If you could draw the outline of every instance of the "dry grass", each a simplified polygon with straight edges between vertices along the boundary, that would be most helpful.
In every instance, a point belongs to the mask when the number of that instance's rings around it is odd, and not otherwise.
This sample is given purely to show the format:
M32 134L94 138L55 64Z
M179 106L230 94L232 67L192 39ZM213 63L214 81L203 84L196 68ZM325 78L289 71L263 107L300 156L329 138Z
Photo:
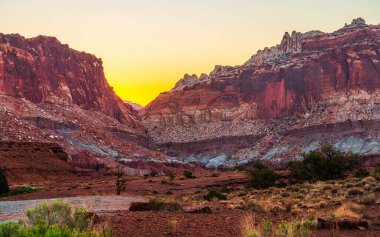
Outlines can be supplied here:
M337 218L346 218L359 219L360 215L361 214L359 214L362 209L362 207L358 204L350 202L349 202L342 205L334 212L334 216Z
M273 223L268 219L263 219L260 223L256 222L256 218L251 215L247 215L242 218L241 223L241 233L242 237L292 237L297 236L308 237L311 233L310 229L315 228L316 224L310 221L292 222L286 223L288 222L283 222L277 225L273 225Z
M247 215L243 217L241 221L241 233L242 237L252 237L259 236L258 226L256 224L255 217L251 215Z
M171 220L167 220L166 224L167 230L167 232L169 236L173 236L174 234L177 230L178 225L178 221L175 219L169 219Z

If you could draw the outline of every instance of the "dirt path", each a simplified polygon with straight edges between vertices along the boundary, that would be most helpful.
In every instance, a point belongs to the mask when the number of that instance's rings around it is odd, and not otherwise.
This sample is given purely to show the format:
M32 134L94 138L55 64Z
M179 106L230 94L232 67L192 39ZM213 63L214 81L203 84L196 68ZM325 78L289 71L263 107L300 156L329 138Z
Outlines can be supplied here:
M103 213L107 213L117 211L124 211L128 210L131 202L142 201L146 201L146 199L139 197L133 197L111 196L84 196L82 197L71 197L56 199L44 199L32 200L10 201L0 201L0 221L15 219L23 216L27 208L29 208L39 204L45 201L50 202L56 200L61 200L72 203L79 206L83 206L90 210L95 212L99 214Z

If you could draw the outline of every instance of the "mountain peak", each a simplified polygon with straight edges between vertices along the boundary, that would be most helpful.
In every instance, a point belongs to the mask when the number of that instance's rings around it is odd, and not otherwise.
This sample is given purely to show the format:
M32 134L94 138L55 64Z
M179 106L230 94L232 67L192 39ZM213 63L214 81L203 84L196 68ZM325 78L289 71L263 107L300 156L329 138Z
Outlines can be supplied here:
M352 20L351 24L347 24L347 22L344 27L345 28L350 28L363 27L367 26L367 25L364 19L360 17L357 18Z

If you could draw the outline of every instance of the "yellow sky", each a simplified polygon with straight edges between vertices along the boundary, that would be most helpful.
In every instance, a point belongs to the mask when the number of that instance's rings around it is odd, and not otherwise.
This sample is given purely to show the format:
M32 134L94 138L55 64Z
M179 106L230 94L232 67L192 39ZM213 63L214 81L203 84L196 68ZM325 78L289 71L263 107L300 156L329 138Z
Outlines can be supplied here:
M368 24L380 24L380 0L320 0L316 1L298 0L140 0L109 0L105 1L95 0L67 0L63 1L41 0L0 0L0 33L18 33L27 37L33 37L41 34L57 37L62 43L66 43L75 49L92 53L103 60L107 80L121 98L145 105L151 101L161 92L170 90L179 79L186 73L192 74L209 73L216 64L225 65L240 65L259 49L279 43L284 32L295 30L303 32L314 29L329 32L341 27L347 22L360 16L366 19Z

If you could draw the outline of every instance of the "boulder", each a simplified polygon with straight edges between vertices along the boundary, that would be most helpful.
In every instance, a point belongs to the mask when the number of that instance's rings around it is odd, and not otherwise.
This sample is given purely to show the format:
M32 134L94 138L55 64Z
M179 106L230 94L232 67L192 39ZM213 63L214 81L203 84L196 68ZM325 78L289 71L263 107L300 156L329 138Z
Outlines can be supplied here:
M369 227L369 225L367 221L363 220L345 219L347 218L337 219L338 220L330 219L318 218L318 228L323 229L329 229L338 227L340 229L368 229Z
M211 208L209 206L205 205L200 205L202 206L195 206L185 207L184 210L185 212L192 213L206 213L208 214L212 212Z
M132 202L130 205L129 211L152 211L152 207L150 203L148 202Z

